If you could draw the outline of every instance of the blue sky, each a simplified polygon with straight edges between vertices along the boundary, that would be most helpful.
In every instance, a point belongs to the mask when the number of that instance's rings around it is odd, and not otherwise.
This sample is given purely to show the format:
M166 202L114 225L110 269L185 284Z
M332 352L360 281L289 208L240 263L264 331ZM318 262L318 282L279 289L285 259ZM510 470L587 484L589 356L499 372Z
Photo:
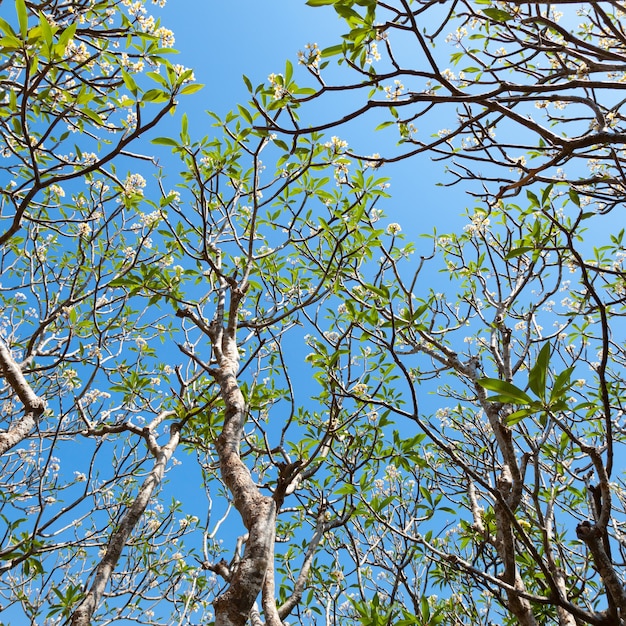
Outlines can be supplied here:
M256 85L266 80L269 74L283 72L287 58L297 65L297 53L308 43L317 43L321 49L340 42L346 26L331 7L311 8L302 0L237 0L233 2L198 2L191 0L169 1L158 15L162 15L162 24L175 32L178 55L177 61L194 69L196 80L206 86L198 93L180 100L179 112L184 111L189 115L191 133L197 137L210 133L210 121L203 112L210 110L222 115L248 99L248 92L242 80L243 73ZM436 186L435 182L445 182L444 164L431 162L426 155L405 162L386 166L380 174L391 178L392 199L384 204L383 208L391 220L399 222L409 237L415 239L438 224L441 232L466 223L459 217L465 208L473 206L473 200L457 188L450 189ZM357 121L348 128L328 133L339 134L365 153L384 152L385 144L391 148L390 139L393 134L373 133L374 125L370 119ZM321 118L332 119L337 111L315 111ZM441 226L441 210L446 212L446 224ZM171 133L178 134L178 123L172 125ZM157 134L165 134L163 126ZM448 125L442 120L442 127Z

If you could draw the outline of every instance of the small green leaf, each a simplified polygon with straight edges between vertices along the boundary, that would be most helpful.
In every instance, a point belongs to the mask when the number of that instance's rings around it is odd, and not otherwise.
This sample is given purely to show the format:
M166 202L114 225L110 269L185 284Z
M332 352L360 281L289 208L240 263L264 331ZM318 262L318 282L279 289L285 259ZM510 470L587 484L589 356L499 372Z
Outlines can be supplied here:
M138 87L133 77L129 73L122 69L121 72L124 83L129 91L135 96L137 95L138 91Z
M40 26L43 38L45 42L48 46L51 46L53 41L53 33L50 24L42 12L41 11L39 15L40 19Z
M0 19L0 30L8 36L16 38L15 37L17 36L15 32L7 21L1 18Z
M244 107L240 105L236 105L238 106L238 110L241 116L245 119L248 124L252 124L253 123L253 119L249 111Z
M531 203L532 208L533 207L537 207L539 208L541 206L538 198L535 193L534 193L530 190L526 190L526 194L528 199Z
M491 19L498 22L505 22L514 18L514 16L507 12L503 10L496 8L490 8L482 10L484 14Z
M337 44L339 45L330 46L322 50L321 55L323 58L337 55L342 53L344 48L343 44Z
M524 418L528 416L532 415L537 411L533 408L525 408L516 411L507 416L506 421L506 426L512 426L520 422Z
M177 147L178 146L178 142L171 138L167 137L158 137L151 140L151 143L159 145L164 145L168 146Z
M20 29L20 33L21 37L25 39L28 34L28 16L26 6L24 0L15 0L15 5Z
M512 250L506 254L505 259L508 260L520 256L529 252L533 251L534 248L527 246L522 246Z
M11 36L7 35L7 36L0 38L0 46L3 51L12 51L21 48L22 42L16 37Z
M181 91L181 95L187 95L195 93L199 91L204 88L205 84L193 83L195 84L188 85L184 87Z
M58 46L62 53L64 53L66 47L69 42L73 37L76 31L77 27L77 22L74 22L67 27L61 34L59 38Z
M569 391L572 386L571 377L575 367L569 367L562 371L555 377L550 396L550 404L551 406L559 400L562 400L563 398Z
M103 122L99 115L96 112L92 110L87 107L83 107L82 109L81 107L81 112L94 122L96 125L101 126Z
M510 382L492 378L482 378L476 382L485 389L496 392L498 396L492 396L487 400L516 404L520 404L527 405L532 403L532 399L522 390Z
M375 129L376 131L381 130L389 126L394 125L397 123L394 121L389 120L384 122L383 122L376 127Z
M285 72L285 83L286 85L290 83L292 79L293 75L293 67L292 63L288 60L286 61Z
M546 383L550 357L550 344L546 343L542 348L539 353L536 361L529 373L529 387L537 396L543 400L545 400Z
M144 93L141 99L142 102L156 102L154 103L167 102L169 99L169 94L159 89L150 89Z

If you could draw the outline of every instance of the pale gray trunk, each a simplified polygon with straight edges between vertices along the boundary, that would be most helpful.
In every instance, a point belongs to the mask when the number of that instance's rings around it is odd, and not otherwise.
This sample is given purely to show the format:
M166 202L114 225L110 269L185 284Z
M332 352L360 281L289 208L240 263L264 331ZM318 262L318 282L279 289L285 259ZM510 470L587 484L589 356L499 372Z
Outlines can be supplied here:
M170 428L170 438L167 444L161 447L157 446L153 436L149 435L149 446L156 459L153 468L147 476L132 505L126 512L118 528L110 538L105 555L102 560L96 568L93 582L85 597L72 616L71 622L72 626L89 626L94 613L98 606L108 583L131 533L143 514L155 490L162 480L166 466L178 444L180 435L180 425L174 422Z
M274 556L274 548L277 505L273 498L261 494L240 456L240 447L245 419L245 401L237 382L239 358L234 329L224 334L221 330L212 334L214 353L219 364L214 374L221 390L221 394L225 404L223 429L216 443L222 478L232 494L234 504L240 514L248 533L243 556L232 573L227 590L214 601L216 626L245 626L263 585ZM264 603L267 609L267 599Z
M36 425L45 408L45 402L35 394L32 388L26 380L20 367L14 359L8 346L0 339L0 370L4 379L23 404L25 412L24 416L12 424L8 430L0 433L0 454L2 454L25 439Z

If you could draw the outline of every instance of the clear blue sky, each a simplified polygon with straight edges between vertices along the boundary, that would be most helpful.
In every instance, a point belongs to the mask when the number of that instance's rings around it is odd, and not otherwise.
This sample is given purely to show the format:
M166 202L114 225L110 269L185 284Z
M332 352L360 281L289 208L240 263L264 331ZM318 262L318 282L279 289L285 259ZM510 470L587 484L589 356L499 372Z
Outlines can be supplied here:
M314 8L306 6L305 0L235 0L231 2L207 2L195 0L170 0L160 13L163 25L173 30L176 37L175 47L180 53L177 61L194 69L196 80L207 85L200 93L181 100L180 111L185 110L190 118L192 134L199 138L210 133L209 119L202 113L208 109L222 115L249 97L241 77L245 73L254 86L265 80L269 74L283 72L287 58L297 65L297 53L306 43L315 42L321 48L338 43L346 27L331 7ZM403 163L385 167L381 174L392 178L390 190L394 197L383 206L392 221L400 222L406 234L414 239L438 223L442 232L466 222L455 219L474 201L459 188L449 189L435 186L436 182L445 181L444 164L432 164L427 156L423 156ZM356 140L364 153L384 152L380 144L390 138L374 132L370 120L330 134L340 134L352 144ZM441 227L441 210L446 212L447 223ZM337 112L328 110L328 119L334 117ZM178 124L172 126L172 133L178 133ZM324 111L318 111L317 115L324 116ZM201 126L207 120L207 129ZM442 127L449 125L442 120Z

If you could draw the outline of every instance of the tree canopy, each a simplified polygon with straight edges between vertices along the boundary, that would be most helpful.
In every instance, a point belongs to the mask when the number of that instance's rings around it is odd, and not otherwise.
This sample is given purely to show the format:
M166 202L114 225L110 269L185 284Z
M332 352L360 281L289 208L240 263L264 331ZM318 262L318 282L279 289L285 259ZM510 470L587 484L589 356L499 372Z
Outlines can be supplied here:
M0 148L1 370L0 607L3 623L86 624L361 624L365 626L437 624L607 625L626 623L624 439L624 231L616 217L624 200L624 123L622 89L626 75L626 5L613 0L586 3L473 0L308 0L307 4L341 17L347 28L342 40L326 48L312 42L263 82L243 77L251 97L223 118L208 113L205 128L192 128L185 113L185 98L201 90L192 69L174 63L174 34L158 20L158 8L129 1L16 2L0 19ZM439 183L458 187L458 206L444 207L438 228L414 241L404 235L420 223L420 203L400 214L389 185L395 161L414 163L416 196L431 182L418 175L425 158L442 163ZM179 111L180 131L163 132L165 115ZM462 213L466 226L454 232L448 218Z

